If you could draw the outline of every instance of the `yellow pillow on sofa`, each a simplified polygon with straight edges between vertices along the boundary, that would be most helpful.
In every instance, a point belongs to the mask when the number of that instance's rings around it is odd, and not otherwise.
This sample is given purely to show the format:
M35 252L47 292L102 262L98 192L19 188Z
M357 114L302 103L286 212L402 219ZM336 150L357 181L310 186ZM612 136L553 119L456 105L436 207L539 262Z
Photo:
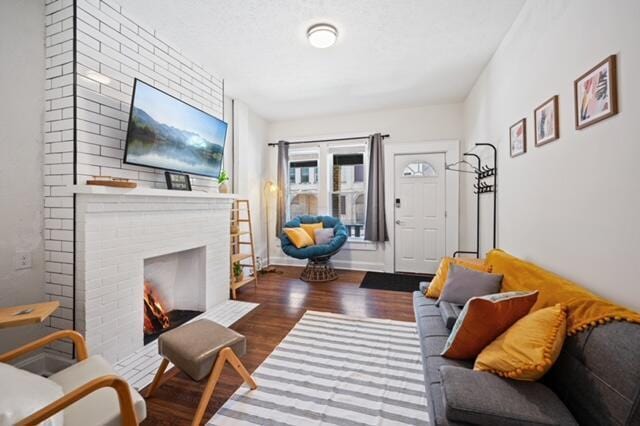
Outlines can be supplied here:
M485 348L478 356L475 361L474 370L481 371L486 371L516 380L535 381L541 378L552 366L559 356L565 339L567 322L566 306L559 304L535 311L520 319Z
M314 241L309 235L303 228L284 228L284 231L289 239L294 245L297 248L303 248L309 246L314 245Z
M319 229L323 229L323 224L321 221L320 223L302 224L301 223L301 228L304 229L311 238L315 245L315 231Z
M439 298L446 282L450 264L452 263L474 270L482 272L491 272L491 267L485 264L483 260L462 259L458 258L444 257L441 262L435 275L427 289L425 296L432 298Z

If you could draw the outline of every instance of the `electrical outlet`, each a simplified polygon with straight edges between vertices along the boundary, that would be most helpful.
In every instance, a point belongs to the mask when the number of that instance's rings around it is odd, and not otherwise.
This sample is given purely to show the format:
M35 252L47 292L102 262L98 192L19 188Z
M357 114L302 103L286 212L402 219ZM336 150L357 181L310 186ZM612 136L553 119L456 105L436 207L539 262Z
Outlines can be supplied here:
M30 269L32 266L32 259L31 252L23 252L17 251L15 257L15 270Z

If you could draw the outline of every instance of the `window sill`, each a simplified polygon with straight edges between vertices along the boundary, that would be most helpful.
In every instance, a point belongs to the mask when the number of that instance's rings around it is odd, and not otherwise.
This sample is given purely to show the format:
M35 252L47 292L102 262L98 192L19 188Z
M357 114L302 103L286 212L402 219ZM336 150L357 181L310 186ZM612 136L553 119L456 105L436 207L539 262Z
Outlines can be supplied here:
M377 251L377 243L365 240L349 239L343 248L343 250L362 251Z

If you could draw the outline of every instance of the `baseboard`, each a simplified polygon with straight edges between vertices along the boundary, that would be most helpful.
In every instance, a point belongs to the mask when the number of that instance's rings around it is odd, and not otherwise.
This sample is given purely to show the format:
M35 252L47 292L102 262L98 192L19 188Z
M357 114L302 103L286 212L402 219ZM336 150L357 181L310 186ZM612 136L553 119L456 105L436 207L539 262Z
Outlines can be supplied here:
M74 363L74 360L62 356L57 354L46 351L42 351L23 359L13 365L17 367L45 377L47 377L66 368Z
M336 260L332 260L334 267L340 269L361 271L384 272L384 263L368 262L354 261ZM272 266L278 265L283 266L296 266L303 267L307 264L307 260L303 260L286 257L271 257L270 262Z

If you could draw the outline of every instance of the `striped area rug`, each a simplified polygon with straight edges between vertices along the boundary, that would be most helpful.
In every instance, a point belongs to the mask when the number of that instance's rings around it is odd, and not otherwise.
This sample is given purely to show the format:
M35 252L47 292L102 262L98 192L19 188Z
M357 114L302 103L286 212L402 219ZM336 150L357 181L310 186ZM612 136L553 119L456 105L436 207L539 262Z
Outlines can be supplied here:
M325 425L363 426L372 425L429 425L416 323L353 317L308 310L287 336L253 374L259 388L252 391L245 385L241 386L210 420L208 425L286 425L290 426Z

